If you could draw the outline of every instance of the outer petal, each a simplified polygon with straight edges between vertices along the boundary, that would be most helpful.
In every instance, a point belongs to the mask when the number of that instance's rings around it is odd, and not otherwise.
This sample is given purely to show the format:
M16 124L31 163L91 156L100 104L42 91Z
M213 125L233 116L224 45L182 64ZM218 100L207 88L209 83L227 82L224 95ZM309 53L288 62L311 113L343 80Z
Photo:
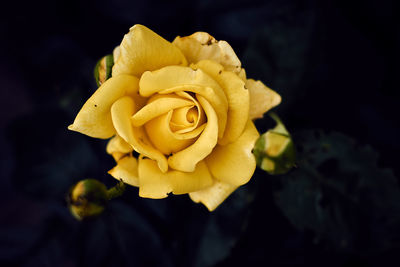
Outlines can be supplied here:
M115 130L112 122L110 109L112 104L118 99L125 95L128 92L138 91L138 80L136 77L127 75L121 75L116 77L112 77L102 84L90 98L85 103L75 119L73 124L68 127L68 129L82 133L92 137L105 139L109 138L115 134Z
M120 99L114 103L111 109L112 116L112 120L117 133L139 153L157 161L160 169L165 173L168 169L168 164L166 159L164 155L159 151L152 146L142 127L133 127L131 123L131 117L135 111L134 109L135 105L131 97L126 96Z
M172 44L154 32L142 25L137 24L130 28L130 32L124 36L120 46L119 55L113 67L112 73L113 77L122 74L131 74L139 77L145 70L155 70L168 65L185 65L188 63L180 50Z
M176 37L173 43L175 45L182 51L190 63L196 63L201 60L206 59L213 60L223 65L226 70L232 71L236 73L240 72L241 68L240 69L241 63L231 46L225 41L218 41L213 37L207 33L203 32L197 32L189 36L183 37Z
M242 68L238 74L237 74L239 78L241 78L245 83L247 79L246 75L246 72L244 68Z
M116 46L113 51L113 56L114 62L117 62L120 56L120 46Z
M199 191L189 193L190 198L197 203L201 202L207 207L209 211L213 211L233 192L237 189L237 186L215 180L213 185L209 187Z
M227 122L224 135L218 142L219 144L224 145L235 141L242 133L248 120L249 115L249 92L245 86L245 82L232 72L228 71L224 71L223 66L211 60L203 60L192 66L201 69L209 75L220 84L224 91L228 101L228 111Z
M111 153L112 156L116 162L125 156L126 156L126 154L121 152L115 152Z
M142 76L139 83L140 87L140 94L143 96L149 96L156 93L165 94L184 91L188 92L193 92L202 96L212 105L218 117L218 131L219 137L222 137L224 132L227 118L228 102L223 89L222 89L218 83L203 71L199 69L198 70L194 70L188 67L169 66L153 72L145 72Z
M201 161L211 153L215 146L217 142L218 134L217 117L215 112L212 107L204 97L197 95L198 100L202 106L207 116L207 123L202 133L199 137L194 144L174 154L168 158L168 163L171 168L185 172L192 172L196 169L196 164Z
M276 106L282 101L280 95L266 86L260 81L256 81L252 79L248 79L246 82L246 87L248 88L250 95L250 108L249 115L250 119L262 118L264 113Z
M206 162L213 176L220 181L237 186L247 183L254 173L256 166L256 161L252 151L254 144L258 138L259 134L252 121L249 120L243 133L236 142L224 146L218 145L213 151L211 155L206 158Z
M161 173L156 163L152 160L144 158L139 158L139 194L141 197L152 198L166 198L168 193L172 192L175 194L183 194L203 189L211 185L212 183L212 178L204 162L199 162L196 168L193 172L188 173L172 170L165 173Z
M148 97L156 93L159 93L171 88L175 88L179 86L185 86L194 85L202 87L208 87L213 89L215 94L214 98L219 98L220 102L227 103L227 101L223 90L217 82L211 77L202 70L194 70L190 67L174 66L168 66L161 69L152 72L148 71L143 74L139 82L140 87L139 91L142 96Z
M121 137L117 135L110 139L109 141L106 148L107 153L112 155L117 162L120 158L121 158L126 154L132 152L133 150L132 146L130 145L121 138Z
M108 172L111 175L115 178L119 180L122 179L123 182L133 186L139 187L138 170L138 163L136 158L132 156L126 156L124 157L118 161L116 166Z

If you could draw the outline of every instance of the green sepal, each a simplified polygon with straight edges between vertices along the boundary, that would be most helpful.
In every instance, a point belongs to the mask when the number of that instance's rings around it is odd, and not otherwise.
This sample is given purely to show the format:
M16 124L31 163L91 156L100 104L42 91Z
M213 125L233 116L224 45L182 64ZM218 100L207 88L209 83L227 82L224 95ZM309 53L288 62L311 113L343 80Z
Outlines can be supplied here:
M95 68L94 69L94 75L96 83L98 87L108 79L112 76L112 68L114 64L114 59L112 54L109 54L100 59L96 64Z

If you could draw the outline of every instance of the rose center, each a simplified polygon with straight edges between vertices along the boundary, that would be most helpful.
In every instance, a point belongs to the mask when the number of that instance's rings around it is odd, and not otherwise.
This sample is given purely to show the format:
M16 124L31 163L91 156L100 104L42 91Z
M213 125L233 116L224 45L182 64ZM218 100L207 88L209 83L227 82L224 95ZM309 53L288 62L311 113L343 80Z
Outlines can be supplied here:
M176 109L173 112L170 124L171 129L175 132L178 131L184 131L186 128L189 132L193 126L197 126L198 119L199 115L198 108L195 106L186 106L188 107L184 107Z
M169 155L182 150L194 143L204 128L206 120L204 112L196 99L192 96L184 92L178 94L158 95L149 100L148 104L156 100L160 102L164 98L174 98L174 101L167 101L164 99L167 104L170 104L169 108L162 107L158 107L166 111L146 122L144 125L147 135L154 146L165 155ZM179 98L179 102L175 100Z
M188 114L187 112L186 119L189 121L187 122L194 123L196 120L197 122L198 116L198 112L197 108L193 107L190 110L189 108Z

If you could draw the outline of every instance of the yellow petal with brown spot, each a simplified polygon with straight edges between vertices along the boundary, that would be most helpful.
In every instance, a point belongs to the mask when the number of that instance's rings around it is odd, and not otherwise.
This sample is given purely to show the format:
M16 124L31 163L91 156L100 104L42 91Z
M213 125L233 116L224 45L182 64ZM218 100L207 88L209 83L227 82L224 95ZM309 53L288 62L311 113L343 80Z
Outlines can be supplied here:
M224 66L226 70L236 72L234 73L239 73L241 69L241 63L239 59L230 45L225 41L218 41L212 36L205 32L197 32L189 36L183 37L176 37L173 43L175 45L181 50L190 63L196 63L202 60L207 59L215 61L219 63Z
M111 175L118 180L122 180L123 182L133 186L139 187L138 170L138 163L136 158L132 156L126 156L124 157L118 161L116 166L108 172Z
M201 69L219 83L224 91L228 101L228 106L227 123L223 137L218 142L219 144L224 145L235 141L242 133L248 120L249 115L249 92L245 87L245 82L232 72L228 71L224 71L223 66L213 61L207 60L203 60L192 66L193 67Z
M246 72L244 68L242 68L238 74L237 74L239 78L240 78L245 82L247 81Z
M116 133L112 122L110 109L113 103L118 99L125 95L128 91L133 92L138 91L138 80L136 77L128 75L121 75L116 77L112 77L102 84L90 98L86 102L81 109L75 119L72 125L69 126L68 129L82 133L92 137L106 139L111 137Z

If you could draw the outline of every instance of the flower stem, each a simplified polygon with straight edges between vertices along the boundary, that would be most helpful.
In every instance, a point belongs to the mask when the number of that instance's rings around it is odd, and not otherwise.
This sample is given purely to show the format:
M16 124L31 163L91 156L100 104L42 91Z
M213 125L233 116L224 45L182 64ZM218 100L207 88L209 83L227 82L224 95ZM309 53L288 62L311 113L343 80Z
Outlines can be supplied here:
M107 191L108 200L110 200L117 197L121 196L124 192L126 187L122 180L120 180L120 182L113 187L112 187L109 189Z

